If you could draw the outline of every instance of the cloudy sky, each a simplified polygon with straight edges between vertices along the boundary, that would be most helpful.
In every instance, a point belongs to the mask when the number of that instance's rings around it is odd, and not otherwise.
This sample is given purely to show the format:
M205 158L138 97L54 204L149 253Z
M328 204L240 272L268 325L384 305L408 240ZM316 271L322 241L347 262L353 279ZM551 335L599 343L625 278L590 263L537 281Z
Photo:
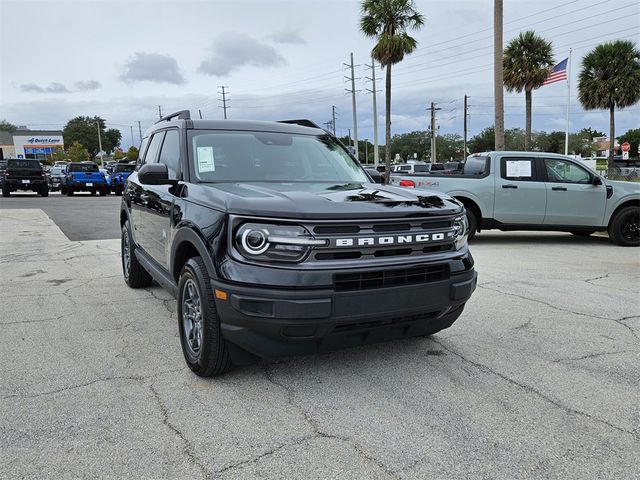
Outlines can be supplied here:
M372 139L372 103L369 58L373 42L358 31L360 1L347 0L229 1L154 0L121 2L108 0L58 1L0 0L0 118L33 128L59 128L76 115L101 115L109 126L121 129L125 148L133 142L129 126L134 126L133 144L139 143L138 120L145 129L157 118L159 104L163 113L187 108L208 118L222 118L219 86L228 86L229 117L239 119L309 118L321 124L331 119L331 105L337 108L337 134L346 134L352 123L351 98L345 91L351 85L344 78L350 52L354 53L359 137ZM425 26L413 35L419 40L418 49L393 69L393 134L427 128L427 106L437 101L440 133L462 133L462 96L469 95L470 135L493 123L492 76L492 0L449 1L415 0L419 10L425 17ZM561 61L573 47L571 107L571 130L589 126L608 132L608 112L600 111L583 112L576 100L575 88L581 58L598 43L621 38L640 41L640 3L636 0L504 0L504 42L529 28L553 42L556 61ZM564 130L567 84L557 83L533 92L535 130ZM505 127L524 127L524 94L505 94ZM640 127L640 104L617 113L617 133ZM380 139L384 137L384 71L376 68Z

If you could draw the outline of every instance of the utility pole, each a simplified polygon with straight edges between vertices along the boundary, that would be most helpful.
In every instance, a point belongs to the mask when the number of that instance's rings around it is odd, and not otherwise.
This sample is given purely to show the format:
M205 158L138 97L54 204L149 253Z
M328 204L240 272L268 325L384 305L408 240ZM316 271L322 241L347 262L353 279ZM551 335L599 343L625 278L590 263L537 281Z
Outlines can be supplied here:
M133 126L130 126L130 127L132 146L134 145L134 141Z
M202 119L202 116L201 109L198 109L199 114L199 118Z
M356 159L358 159L358 143L357 122L356 99L355 80L354 67L353 53L350 54L350 64L343 64L350 68L351 73L350 77L344 77L351 81L351 90L345 89L352 94L352 102L353 124L353 139L355 154Z
M372 82L372 90L366 90L372 94L373 102L373 127L374 139L373 137L374 145L374 165L377 167L379 163L378 131L377 120L377 94L376 85L375 62L372 56L371 61L371 65L365 65L371 68L372 73L370 78L365 77Z
M226 121L227 117L227 101L226 96L229 92L224 89L229 87L227 86L220 86L218 87L222 89L218 93L222 95L221 102L222 100L222 105L224 118Z
M503 0L494 0L494 111L495 121L494 125L495 139L495 151L503 151L505 147L504 128L504 113L503 80Z
M431 115L430 127L431 131L431 163L435 163L437 159L436 150L436 111L441 110L441 108L438 108L436 103L432 102L430 107Z
M158 107L159 118L161 119L162 117L161 105L157 105Z
M331 124L334 137L336 134L336 109L335 105L332 105L332 119Z
M98 135L99 147L99 152L101 164L101 166L104 166L102 151L101 134L100 122L98 119L97 122Z
M138 125L140 140L141 143L142 141L142 136L141 123L142 122L138 121Z
M463 163L466 159L467 155L467 147L468 125L468 105L467 100L468 102L468 97L465 93L464 98L464 105L463 109L464 117L464 132L463 155Z

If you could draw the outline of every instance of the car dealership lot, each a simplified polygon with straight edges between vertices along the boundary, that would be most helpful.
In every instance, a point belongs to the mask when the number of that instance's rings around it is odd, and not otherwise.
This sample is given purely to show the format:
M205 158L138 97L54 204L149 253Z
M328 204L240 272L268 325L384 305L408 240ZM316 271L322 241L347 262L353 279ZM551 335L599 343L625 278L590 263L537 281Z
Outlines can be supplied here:
M160 287L131 291L123 282L120 267L116 197L9 198L0 203L0 265L3 306L0 321L0 464L5 477L287 478L636 478L639 467L640 415L638 396L640 349L640 251L613 246L603 236L584 239L561 233L481 233L472 244L480 285L455 326L431 338L409 340L238 368L220 379L198 379L184 365L177 332L174 300Z

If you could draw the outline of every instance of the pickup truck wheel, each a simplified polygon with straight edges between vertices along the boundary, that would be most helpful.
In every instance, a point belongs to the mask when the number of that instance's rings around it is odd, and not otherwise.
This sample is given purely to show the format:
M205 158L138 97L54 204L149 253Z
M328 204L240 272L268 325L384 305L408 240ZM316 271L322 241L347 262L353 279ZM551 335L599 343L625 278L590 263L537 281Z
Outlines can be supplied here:
M96 195L96 190L91 190L90 193L93 197L94 196Z
M49 189L47 187L43 187L39 193L40 193L40 196L44 197L48 197L49 191Z
M616 213L611 220L609 225L608 232L611 239L615 244L622 246L640 246L640 207L634 206L629 206L623 208Z
M123 272L125 283L132 288L139 288L148 287L152 282L152 277L142 266L138 261L135 255L135 248L132 236L130 230L130 225L128 219L122 227L121 236L121 253Z
M217 313L209 276L203 261L200 257L195 257L188 260L183 268L179 278L177 306L178 310L178 323L182 348L185 360L190 369L198 376L208 377L221 375L231 369L232 365L227 344L220 331L220 320Z
M123 190L122 186L118 186L114 187L114 194L118 196L121 196L123 192Z
M106 196L107 194L107 190L105 189L100 189L99 194L101 196Z
M74 191L70 188L67 188L66 191L66 195L69 196L69 197L74 195Z
M586 237L584 238L591 236L596 231L571 231L573 232L569 232L573 235L581 237Z
M2 196L5 197L9 197L10 195L10 189L8 187L4 186L2 188Z
M475 235L477 231L477 219L475 214L471 209L467 208L466 213L468 224L469 231L468 236L468 240L470 241Z

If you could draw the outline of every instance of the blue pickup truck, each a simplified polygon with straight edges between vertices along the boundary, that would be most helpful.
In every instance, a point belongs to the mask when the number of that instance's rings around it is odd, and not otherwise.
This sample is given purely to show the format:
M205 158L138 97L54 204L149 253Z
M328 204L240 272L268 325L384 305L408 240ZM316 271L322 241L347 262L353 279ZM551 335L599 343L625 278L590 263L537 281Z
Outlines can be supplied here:
M136 164L135 162L119 162L112 165L110 171L110 182L112 191L117 195L122 195L125 184L127 179L131 173L135 170Z
M108 195L109 189L104 173L100 172L97 164L93 162L79 162L75 163L71 163L67 166L66 173L63 184L60 191L68 196L73 196L75 192L87 191L94 195L98 193L102 196Z
M598 231L607 231L611 240L620 246L640 246L640 183L616 181L605 179L576 159L551 153L535 152L503 151L477 154L467 158L461 174L445 175L405 174L391 175L391 183L398 186L436 191L448 194L465 205L470 230L469 239L477 232L488 229L566 231L578 236L588 236Z

